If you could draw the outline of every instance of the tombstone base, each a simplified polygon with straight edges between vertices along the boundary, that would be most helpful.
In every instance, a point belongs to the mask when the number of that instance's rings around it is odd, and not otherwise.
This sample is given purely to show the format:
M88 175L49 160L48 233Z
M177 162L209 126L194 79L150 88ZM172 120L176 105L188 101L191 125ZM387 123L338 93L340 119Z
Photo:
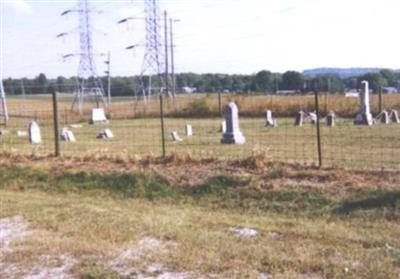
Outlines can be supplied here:
M373 119L372 114L363 114L359 113L354 121L354 124L357 125L365 125L372 126L374 124L374 120Z
M227 134L229 133L223 134L223 137L221 141L222 144L243 144L247 141L246 140L242 133L240 132L233 134Z

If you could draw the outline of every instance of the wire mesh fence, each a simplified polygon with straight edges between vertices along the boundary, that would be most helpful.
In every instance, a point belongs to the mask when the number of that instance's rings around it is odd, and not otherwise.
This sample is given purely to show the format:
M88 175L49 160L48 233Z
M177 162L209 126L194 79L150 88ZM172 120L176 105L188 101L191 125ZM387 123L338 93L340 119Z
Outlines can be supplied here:
M303 126L295 126L295 114L300 110L311 112L315 110L313 96L304 96L300 98L271 96L234 96L200 95L180 96L174 100L165 98L163 106L164 110L164 141L163 143L160 109L160 99L156 97L146 100L136 100L132 98L114 98L113 104L105 110L107 122L90 125L93 103L87 102L81 112L71 110L70 98L61 95L58 104L59 133L66 128L74 134L75 142L60 141L60 151L63 156L128 155L133 157L162 156L164 143L166 154L187 154L195 158L241 159L261 154L273 161L318 165L319 154L324 167L336 167L352 169L379 169L400 170L400 123L381 124L379 120L374 126L364 126L354 125L352 118L340 111L332 128L326 124L327 111L334 110L335 100L321 95L320 141L322 150L318 153L318 136L315 121L306 117ZM13 99L9 100L10 120L6 129L2 129L0 140L1 151L22 154L50 155L55 153L55 140L52 98L48 95L33 97L27 100ZM238 105L240 113L240 128L246 140L245 144L238 145L220 143L223 135L221 128L223 119L221 112L230 99ZM28 124L34 120L39 124L42 140L41 144L29 144ZM277 127L266 126L265 113L266 109L271 109L277 122ZM101 137L105 129L112 131L113 137ZM356 107L348 114L353 114L357 109L357 100L350 100ZM400 109L395 105L390 109Z

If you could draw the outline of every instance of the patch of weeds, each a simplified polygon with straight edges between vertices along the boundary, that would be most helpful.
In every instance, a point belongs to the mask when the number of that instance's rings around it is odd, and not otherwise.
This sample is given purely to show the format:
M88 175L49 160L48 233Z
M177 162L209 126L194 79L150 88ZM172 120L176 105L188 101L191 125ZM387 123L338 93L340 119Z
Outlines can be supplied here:
M194 197L209 196L223 196L227 194L230 190L235 188L247 186L250 182L252 178L241 179L233 177L224 176L220 176L212 177L207 181L203 184L190 190L188 193Z
M286 173L286 172L285 168L281 165L275 165L271 170L270 169L266 175L264 175L264 179L276 179L285 177Z
M79 266L74 267L73 272L74 274L79 275L79 278L84 279L121 279L122 277L116 272L112 270L108 267L97 263L84 261L83 262L78 265Z
M389 191L380 190L376 191L362 191L358 193L355 197L353 196L348 198L337 206L334 210L334 213L341 216L353 216L368 217L366 216L376 217L378 215L387 219L395 221L400 219L400 191Z

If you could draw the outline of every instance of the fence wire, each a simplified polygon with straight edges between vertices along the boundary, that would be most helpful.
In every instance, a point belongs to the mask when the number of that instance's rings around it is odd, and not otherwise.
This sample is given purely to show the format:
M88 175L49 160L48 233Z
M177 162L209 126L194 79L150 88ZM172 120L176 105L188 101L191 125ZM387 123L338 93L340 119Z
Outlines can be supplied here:
M221 144L222 135L220 123L224 120L221 114L217 95L178 96L175 100L166 98L164 104L164 131L166 154L187 154L195 158L241 159L261 154L272 161L305 164L318 164L318 155L316 125L307 117L302 127L295 126L295 113L301 110L310 112L315 110L313 96L291 97L265 96L223 96L221 101L222 109L231 99L238 105L240 113L240 128L246 140L246 144L238 145ZM139 158L162 155L162 144L159 97L146 100L136 100L132 98L115 98L111 106L105 109L107 119L107 123L90 124L92 103L86 103L81 113L71 110L70 99L63 96L59 101L59 129L67 128L75 135L76 142L60 141L60 151L63 156L126 155ZM337 167L349 169L392 170L400 170L400 124L392 123L385 125L378 120L374 126L356 126L348 115L355 115L357 111L357 100L340 100L321 97L321 154L324 167ZM38 96L27 99L9 98L10 121L7 128L3 128L0 137L1 151L22 154L54 155L55 142L52 101L51 96ZM42 144L29 144L28 125L31 121L36 121L41 128ZM277 127L266 127L265 110L271 109L277 122ZM327 126L325 117L329 111L338 111L334 127ZM114 137L101 139L98 135L106 129L112 130ZM344 104L353 110L345 113L337 108ZM388 109L399 109L398 103L388 104ZM192 135L187 134L187 125L192 126Z

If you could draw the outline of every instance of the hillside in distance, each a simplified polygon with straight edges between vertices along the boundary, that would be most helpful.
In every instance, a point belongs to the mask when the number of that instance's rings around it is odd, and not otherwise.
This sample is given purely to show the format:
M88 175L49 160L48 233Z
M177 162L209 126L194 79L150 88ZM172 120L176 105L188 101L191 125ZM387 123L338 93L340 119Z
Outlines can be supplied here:
M304 75L311 77L313 77L321 75L336 75L340 77L341 78L346 78L358 76L363 75L369 73L377 73L384 69L385 68L317 68L313 69L310 69L302 71ZM399 70L394 70L397 71Z

